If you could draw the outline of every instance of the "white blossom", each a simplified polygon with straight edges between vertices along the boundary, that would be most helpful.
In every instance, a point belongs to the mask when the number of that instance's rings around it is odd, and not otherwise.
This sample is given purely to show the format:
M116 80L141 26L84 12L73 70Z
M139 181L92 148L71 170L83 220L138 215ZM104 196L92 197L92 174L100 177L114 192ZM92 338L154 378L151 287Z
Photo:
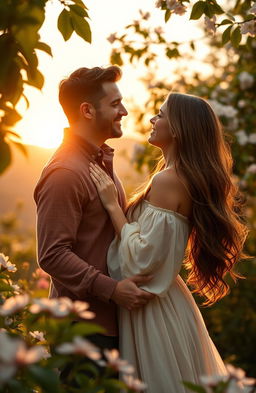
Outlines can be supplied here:
M234 118L237 114L237 110L233 107L229 105L224 105L215 100L208 100L209 103L213 109L217 116L224 116L228 118Z
M112 34L107 38L107 39L111 44L115 42L114 41L116 40L116 33Z
M157 0L155 3L155 7L158 8L160 8L162 5L163 1L161 0Z
M4 255L3 253L0 253L0 270L8 270L10 272L16 272L17 270L16 265L11 263L9 260L9 257Z
M238 105L239 108L244 108L247 104L245 100L241 99L242 100L239 100L237 105Z
M253 133L249 135L248 139L249 143L256 144L256 133Z
M149 19L150 15L150 13L149 12L145 12L145 14L140 8L139 12L142 18L142 19L147 20Z
M38 345L35 346L30 348L27 348L24 342L21 342L17 350L16 357L16 362L20 365L27 365L39 362L40 360L49 358L51 356L44 346Z
M242 146L244 146L247 142L248 144L248 137L244 130L240 130L235 133L235 134L238 140L238 143Z
M254 20L249 20L251 21L244 22L244 23L240 25L240 28L241 34L248 34L248 35L253 37L256 36L256 21Z
M199 379L203 386L210 387L215 387L220 382L228 380L226 375L201 375Z
M166 4L168 9L174 12L175 14L182 15L186 12L186 8L180 1L176 0L166 0Z
M244 370L240 368L236 368L230 364L229 363L226 367L227 370L229 375L234 381L233 383L230 384L227 393L245 392L244 387L247 386L251 386L255 384L256 383L256 379L252 378L246 378L245 372ZM235 384L234 382L238 383Z
M28 294L23 294L25 295L19 295L8 298L0 308L0 315L5 316L9 316L15 313L20 311L25 307L27 306L30 300Z
M119 353L117 349L113 349L111 350L105 349L104 352L105 357L107 361L102 360L98 363L102 366L107 366L112 368L116 371L121 372L125 374L132 374L134 371L134 367L129 364L128 361L124 360L119 357Z
M91 319L95 317L95 313L91 312L92 311L87 311L89 307L89 305L87 302L79 301L73 301L70 299L66 297L62 297L64 298L60 298L62 303L66 304L70 312L77 314L80 318L87 319Z
M101 356L99 348L98 348L87 340L79 336L77 336L73 338L73 342L69 343L64 343L60 345L56 348L57 353L64 354L76 354L84 356L86 356L91 359L96 360L100 359Z
M212 34L215 34L216 30L216 17L215 15L211 18L210 18L206 16L204 17L204 21L205 27L208 32Z
M249 73L245 71L242 71L238 76L239 81L241 89L244 90L251 87L253 85L254 81L254 76Z
M138 379L135 379L133 376L129 375L124 375L123 378L124 381L129 388L135 390L137 392L139 392L145 390L147 387L147 385L143 382Z
M45 341L44 333L39 331L30 331L29 333L31 336L39 341Z
M155 33L160 35L164 33L164 31L162 27L160 26L159 26L154 29Z
M30 312L34 314L36 314L42 312L47 312L51 314L53 316L59 318L67 316L69 314L69 310L68 305L61 301L62 298L50 299L46 298L42 298L40 299L33 299L33 303L30 307Z
M255 1L253 5L248 11L248 13L256 15L256 3Z
M5 332L0 332L0 349L1 347L0 356L0 382L5 382L12 378L16 372L18 367L21 366L30 364L35 363L50 356L48 352L45 347L39 346L28 348L27 347L24 341L19 338L12 338L8 336Z
M248 167L246 171L248 172L246 173L256 174L256 163L251 164L249 167Z
M20 286L16 284L11 284L11 286L14 290L14 293L18 294L20 291Z

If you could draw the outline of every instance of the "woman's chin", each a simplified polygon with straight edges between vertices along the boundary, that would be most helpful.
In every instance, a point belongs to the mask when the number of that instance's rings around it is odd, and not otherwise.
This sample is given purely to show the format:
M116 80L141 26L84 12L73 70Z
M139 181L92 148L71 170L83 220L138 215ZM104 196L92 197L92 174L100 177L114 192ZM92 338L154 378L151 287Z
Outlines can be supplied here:
M150 135L148 139L148 143L153 144L151 145L155 145L155 140L153 135Z

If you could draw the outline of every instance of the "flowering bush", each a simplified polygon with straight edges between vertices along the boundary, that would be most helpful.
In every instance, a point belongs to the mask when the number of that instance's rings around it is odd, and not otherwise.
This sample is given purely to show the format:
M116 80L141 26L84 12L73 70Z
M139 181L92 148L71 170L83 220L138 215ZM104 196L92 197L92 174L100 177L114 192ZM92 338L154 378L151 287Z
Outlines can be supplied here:
M192 391L200 393L252 393L256 391L256 379L252 378L246 378L244 370L236 368L229 364L225 367L227 367L227 375L223 376L218 375L208 376L201 376L200 379L201 385L193 384L189 382L184 382L184 385Z
M134 368L125 361L119 358L118 350L105 350L104 354L85 337L98 333L102 333L104 330L90 321L95 314L88 310L89 306L86 302L78 301L72 301L68 298L49 299L44 297L36 298L37 290L33 281L42 278L49 280L39 269L33 274L32 285L26 293L24 289L29 285L22 287L13 281L11 277L17 271L17 267L4 254L0 253L0 389L0 393L38 392L43 393L74 392L74 386L76 392L97 392L116 393L121 389L125 392L138 392L144 390L146 385L133 377ZM63 370L67 365L71 369L66 380L59 378L59 369ZM114 378L117 372L122 372L125 381L120 381ZM87 361L82 361L86 357Z

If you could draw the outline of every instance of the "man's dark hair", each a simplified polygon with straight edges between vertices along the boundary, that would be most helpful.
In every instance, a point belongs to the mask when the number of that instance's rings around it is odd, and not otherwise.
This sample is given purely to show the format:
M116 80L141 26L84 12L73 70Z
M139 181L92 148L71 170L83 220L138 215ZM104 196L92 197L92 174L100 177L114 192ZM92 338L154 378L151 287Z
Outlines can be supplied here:
M102 84L105 82L115 82L119 80L122 74L120 68L116 66L110 66L106 68L96 67L90 69L85 67L77 69L66 79L62 80L59 86L59 101L70 123L71 124L78 120L80 104L86 101L92 104L97 109L100 99L104 97L105 93Z

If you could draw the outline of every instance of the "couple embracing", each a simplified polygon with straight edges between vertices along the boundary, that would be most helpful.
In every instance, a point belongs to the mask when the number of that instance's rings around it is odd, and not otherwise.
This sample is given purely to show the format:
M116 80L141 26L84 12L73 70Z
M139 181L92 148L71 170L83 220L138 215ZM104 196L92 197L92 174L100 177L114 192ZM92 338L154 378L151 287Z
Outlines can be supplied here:
M152 129L148 142L162 150L163 156L147 184L127 203L123 188L113 169L113 150L104 142L108 139L122 137L121 123L122 117L127 115L117 83L122 73L117 66L104 68L79 68L60 84L59 99L70 125L60 146L44 169L35 190L38 218L37 230L39 265L52 277L51 297L68 297L74 300L87 301L96 315L95 322L105 327L105 334L92 336L92 342L102 348L119 348L122 357L134 366L138 377L148 384L147 393L186 393L186 388L181 384L182 380L198 383L200 375L226 375L226 369L208 333L199 310L188 288L179 273L183 265L188 269L187 283L210 305L224 296L229 289L224 277L227 273L236 278L233 268L241 256L247 231L239 215L240 208L237 189L232 179L232 159L219 122L211 107L204 99L186 94L170 93L162 105L159 113L151 119Z

